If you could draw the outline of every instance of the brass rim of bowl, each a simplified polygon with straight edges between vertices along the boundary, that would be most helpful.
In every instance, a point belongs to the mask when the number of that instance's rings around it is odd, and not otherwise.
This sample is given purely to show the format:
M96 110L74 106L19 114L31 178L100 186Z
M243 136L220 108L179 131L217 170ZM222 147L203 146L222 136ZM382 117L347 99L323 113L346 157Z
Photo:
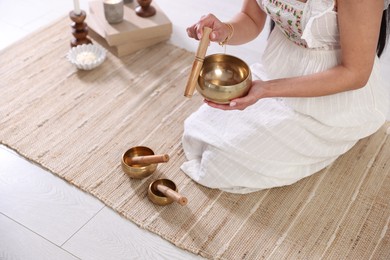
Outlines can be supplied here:
M246 94L249 90L249 86L252 78L252 74L249 66L241 59L231 55L218 53L206 56L197 81L197 88L201 95L207 100L209 100L215 103L224 104L228 104L230 100ZM240 75L239 81L227 84L222 81L217 84L211 80L206 78L206 76L208 73L213 71L213 67L219 63L229 64L229 62L236 65L241 69L233 70ZM211 88L221 93L221 98L219 98L215 95L212 96L206 93L211 93ZM236 90L242 93L235 95L231 95L231 90Z
M239 82L235 84L228 86L235 86L245 81L250 77L251 77L251 72L250 68L246 62L245 62L241 59L235 56L230 55L226 54L216 53L218 54L213 54L206 56L203 62L203 64L207 64L209 59L210 60L213 59L215 57L222 57L238 61L245 69L246 73L245 78L244 78ZM206 80L203 75L204 67L202 67L200 71L199 78L202 78ZM218 61L214 62L215 63ZM222 59L221 61L223 61Z
M131 177L140 179L143 178L150 176L156 169L157 168L157 164L142 165L129 165L126 161L126 159L132 157L132 156L147 155L154 155L154 154L153 150L145 146L137 146L129 149L125 152L124 152L122 156L121 163L123 171Z

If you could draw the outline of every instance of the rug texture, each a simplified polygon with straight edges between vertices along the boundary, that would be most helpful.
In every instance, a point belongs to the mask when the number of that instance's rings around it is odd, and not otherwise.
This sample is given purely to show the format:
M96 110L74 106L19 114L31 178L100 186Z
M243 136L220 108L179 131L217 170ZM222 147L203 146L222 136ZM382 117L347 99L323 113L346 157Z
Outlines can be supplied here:
M389 122L375 134L360 141L357 145L328 168L291 186L267 190L245 195L231 194L199 186L180 171L180 166L185 160L181 145L183 121L202 104L202 99L197 95L190 99L183 97L185 85L195 55L165 42L120 59L109 53L106 61L99 68L89 71L79 71L68 62L66 57L71 37L68 17L16 44L0 53L0 141L46 169L96 197L123 216L141 227L157 234L181 248L211 259L390 259L390 139L386 131L390 126ZM171 160L167 163L159 165L154 175L142 180L131 179L122 171L120 163L122 154L132 146L149 146L156 153L169 153ZM184 207L176 203L166 206L153 205L147 198L147 188L152 181L159 178L169 178L177 184L179 191L190 200Z

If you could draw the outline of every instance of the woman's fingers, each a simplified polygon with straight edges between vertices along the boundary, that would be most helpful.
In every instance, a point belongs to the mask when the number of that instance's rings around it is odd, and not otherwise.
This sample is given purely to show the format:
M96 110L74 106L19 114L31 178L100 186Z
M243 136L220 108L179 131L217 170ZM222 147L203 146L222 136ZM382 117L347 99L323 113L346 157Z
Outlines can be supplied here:
M213 41L221 41L218 36L219 35L224 34L220 32L223 27L224 24L217 18L212 14L208 14L201 17L199 21L195 24L187 28L187 33L190 38L195 38L193 39L199 40L202 38L203 32L203 27L207 27L211 28L213 32L210 35L210 40Z

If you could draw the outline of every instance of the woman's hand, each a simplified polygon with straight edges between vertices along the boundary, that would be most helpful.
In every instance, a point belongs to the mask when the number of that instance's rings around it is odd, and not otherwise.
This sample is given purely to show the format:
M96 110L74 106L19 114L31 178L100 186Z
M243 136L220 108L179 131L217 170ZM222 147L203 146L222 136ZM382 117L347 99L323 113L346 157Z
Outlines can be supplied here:
M189 37L199 40L202 36L204 26L211 28L212 32L209 37L211 42L223 42L229 45L238 45L246 43L256 38L263 29L267 15L260 8L256 0L243 0L241 10L227 22L231 25L231 27L221 21L212 14L205 15L195 24L187 28L187 33Z
M208 27L212 29L212 31L210 34L210 41L217 42L221 42L227 38L231 33L231 29L226 24L222 22L212 14L207 14L209 15L202 16L200 20L195 24L187 28L187 33L190 38L195 38L193 39L199 40L202 38L203 30L204 27Z
M225 110L243 110L249 106L254 104L255 103L260 99L266 97L266 91L265 84L266 82L260 80L252 81L252 85L247 95L243 97L234 99L230 101L230 103L225 105L221 104L217 104L205 99L204 102L208 104L209 106L220 109Z

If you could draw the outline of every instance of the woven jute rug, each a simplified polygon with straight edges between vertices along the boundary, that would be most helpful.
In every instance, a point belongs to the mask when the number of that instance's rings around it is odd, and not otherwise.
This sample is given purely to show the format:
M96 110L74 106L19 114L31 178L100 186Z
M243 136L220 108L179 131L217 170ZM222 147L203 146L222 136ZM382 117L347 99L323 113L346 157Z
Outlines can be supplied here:
M1 52L0 57L0 141L60 177L98 198L110 207L141 227L157 234L179 247L211 259L390 259L390 138L386 132L389 122L375 134L362 140L351 150L326 169L291 186L262 191L247 195L235 195L199 186L180 171L180 166L185 160L180 142L183 129L183 120L202 104L201 98L196 95L190 99L183 97L185 84L195 55L167 43L162 43L120 59L109 53L106 61L99 67L91 71L79 71L65 59L71 37L69 22L66 18ZM167 164L159 164L157 171L150 177L140 180L130 179L121 169L120 162L122 154L132 146L149 146L156 153L168 153L171 158ZM179 191L189 199L189 203L183 207L176 203L165 206L158 206L150 202L146 196L148 185L157 178L169 178L177 184Z

